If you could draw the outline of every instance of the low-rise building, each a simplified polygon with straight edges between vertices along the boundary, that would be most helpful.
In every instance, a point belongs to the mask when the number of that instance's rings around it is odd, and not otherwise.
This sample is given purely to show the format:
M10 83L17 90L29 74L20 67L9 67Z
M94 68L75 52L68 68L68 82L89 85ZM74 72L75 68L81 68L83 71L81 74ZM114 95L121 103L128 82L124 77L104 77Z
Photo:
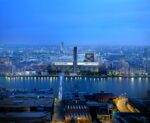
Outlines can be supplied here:
M78 62L77 65L77 72L87 71L94 72L98 72L99 70L99 63L97 62ZM73 63L71 62L54 62L52 65L52 69L54 70L66 72L66 71L71 72L73 72Z
M39 91L35 90L31 92L27 91L22 91L17 90L8 92L7 90L7 95L0 95L1 96L0 107L0 123L3 122L25 122L25 121L29 123L42 122L50 122L52 118L54 105L54 99L53 92L50 90L43 90Z
M148 113L125 113L115 112L114 115L114 123L149 123L150 122L150 118Z
M85 99L89 108L89 110L93 121L94 120L99 119L101 121L111 121L112 119L112 113L113 107L112 100L114 97L112 93L107 93L101 92L99 93L87 94L83 95L85 96Z
M73 120L77 122L87 123L91 123L91 117L90 115L88 105L87 107L86 102L82 101L77 101L77 100L75 101L71 101L65 102L65 122L69 123L69 122Z

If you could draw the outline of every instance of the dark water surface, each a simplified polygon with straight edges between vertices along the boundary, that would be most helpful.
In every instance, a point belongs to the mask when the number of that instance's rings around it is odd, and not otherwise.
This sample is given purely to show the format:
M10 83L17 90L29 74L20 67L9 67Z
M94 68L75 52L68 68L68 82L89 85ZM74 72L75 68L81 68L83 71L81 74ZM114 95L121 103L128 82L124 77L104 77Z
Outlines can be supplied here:
M69 92L77 91L82 92L88 92L88 93L104 91L107 92L111 92L116 95L120 95L126 93L128 97L142 98L147 96L147 90L150 90L150 78L99 78L79 77L64 77L62 85L63 90L63 94ZM59 78L55 77L49 77L51 78L46 77L41 79L40 78L36 78L16 79L7 79L3 77L0 77L0 87L3 87L9 89L27 89L32 90L36 88L37 89L48 89L52 88L54 89L54 93L57 97L58 94L59 86Z

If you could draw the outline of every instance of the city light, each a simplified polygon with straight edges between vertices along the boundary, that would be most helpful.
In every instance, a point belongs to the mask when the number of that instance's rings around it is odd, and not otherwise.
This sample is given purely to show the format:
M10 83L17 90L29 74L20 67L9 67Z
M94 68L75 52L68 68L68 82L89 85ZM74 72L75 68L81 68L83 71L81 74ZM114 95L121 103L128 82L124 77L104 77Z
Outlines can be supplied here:
M0 89L0 123L88 123L150 123L150 0L119 0L99 0L95 1L89 0L30 0L0 0Z

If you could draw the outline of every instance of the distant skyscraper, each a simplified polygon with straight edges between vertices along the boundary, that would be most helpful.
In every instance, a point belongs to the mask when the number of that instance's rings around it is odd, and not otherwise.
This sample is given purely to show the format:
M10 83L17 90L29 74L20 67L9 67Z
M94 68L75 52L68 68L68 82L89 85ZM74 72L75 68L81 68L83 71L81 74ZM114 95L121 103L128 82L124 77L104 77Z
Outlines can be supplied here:
M77 47L74 47L73 52L73 61L74 73L78 72L77 71Z
M149 64L148 59L148 49L146 47L144 53L146 59L145 66L146 72L148 72L148 62Z
M88 52L90 53L86 53L85 56L85 62L94 62L94 53L92 52Z
M64 53L64 42L61 42L60 51L62 53Z

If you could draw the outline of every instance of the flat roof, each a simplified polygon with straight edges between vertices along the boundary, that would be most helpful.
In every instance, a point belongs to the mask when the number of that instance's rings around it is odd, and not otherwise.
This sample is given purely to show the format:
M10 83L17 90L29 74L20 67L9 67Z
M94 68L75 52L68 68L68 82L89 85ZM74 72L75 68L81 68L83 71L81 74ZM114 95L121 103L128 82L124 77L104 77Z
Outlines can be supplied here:
M141 111L139 112L150 112L150 106L149 108L150 104L150 100L149 99L145 100L147 99L129 99L129 103L134 106L139 110Z
M149 117L149 113L140 113L126 112L115 112L115 114L114 115L118 117L119 116L124 118L133 116L136 117Z
M36 120L36 121L44 119L46 120L49 119L50 121L51 117L51 113L49 112L6 112L8 113L4 112L0 112L0 118L2 121L17 120L27 121L30 120Z
M22 107L34 107L32 106L36 107L40 106L47 107L52 107L53 105L53 98L19 98L13 97L9 97L7 98L1 99L0 104L0 108L3 107L1 108L13 107L11 108L15 107L19 107L17 108Z
M82 66L99 66L99 62L78 62L77 65ZM54 62L54 65L63 65L66 66L64 65L72 66L73 64L73 62Z
M0 103L0 107L28 107L37 106L52 107L53 105L54 100L54 96L52 92L50 91L39 91L35 92L21 91L8 91L8 92L7 96L0 96L1 98Z
M87 104L89 106L107 106L105 107L109 106L112 106L112 103L99 102L93 101L87 101L86 105Z

